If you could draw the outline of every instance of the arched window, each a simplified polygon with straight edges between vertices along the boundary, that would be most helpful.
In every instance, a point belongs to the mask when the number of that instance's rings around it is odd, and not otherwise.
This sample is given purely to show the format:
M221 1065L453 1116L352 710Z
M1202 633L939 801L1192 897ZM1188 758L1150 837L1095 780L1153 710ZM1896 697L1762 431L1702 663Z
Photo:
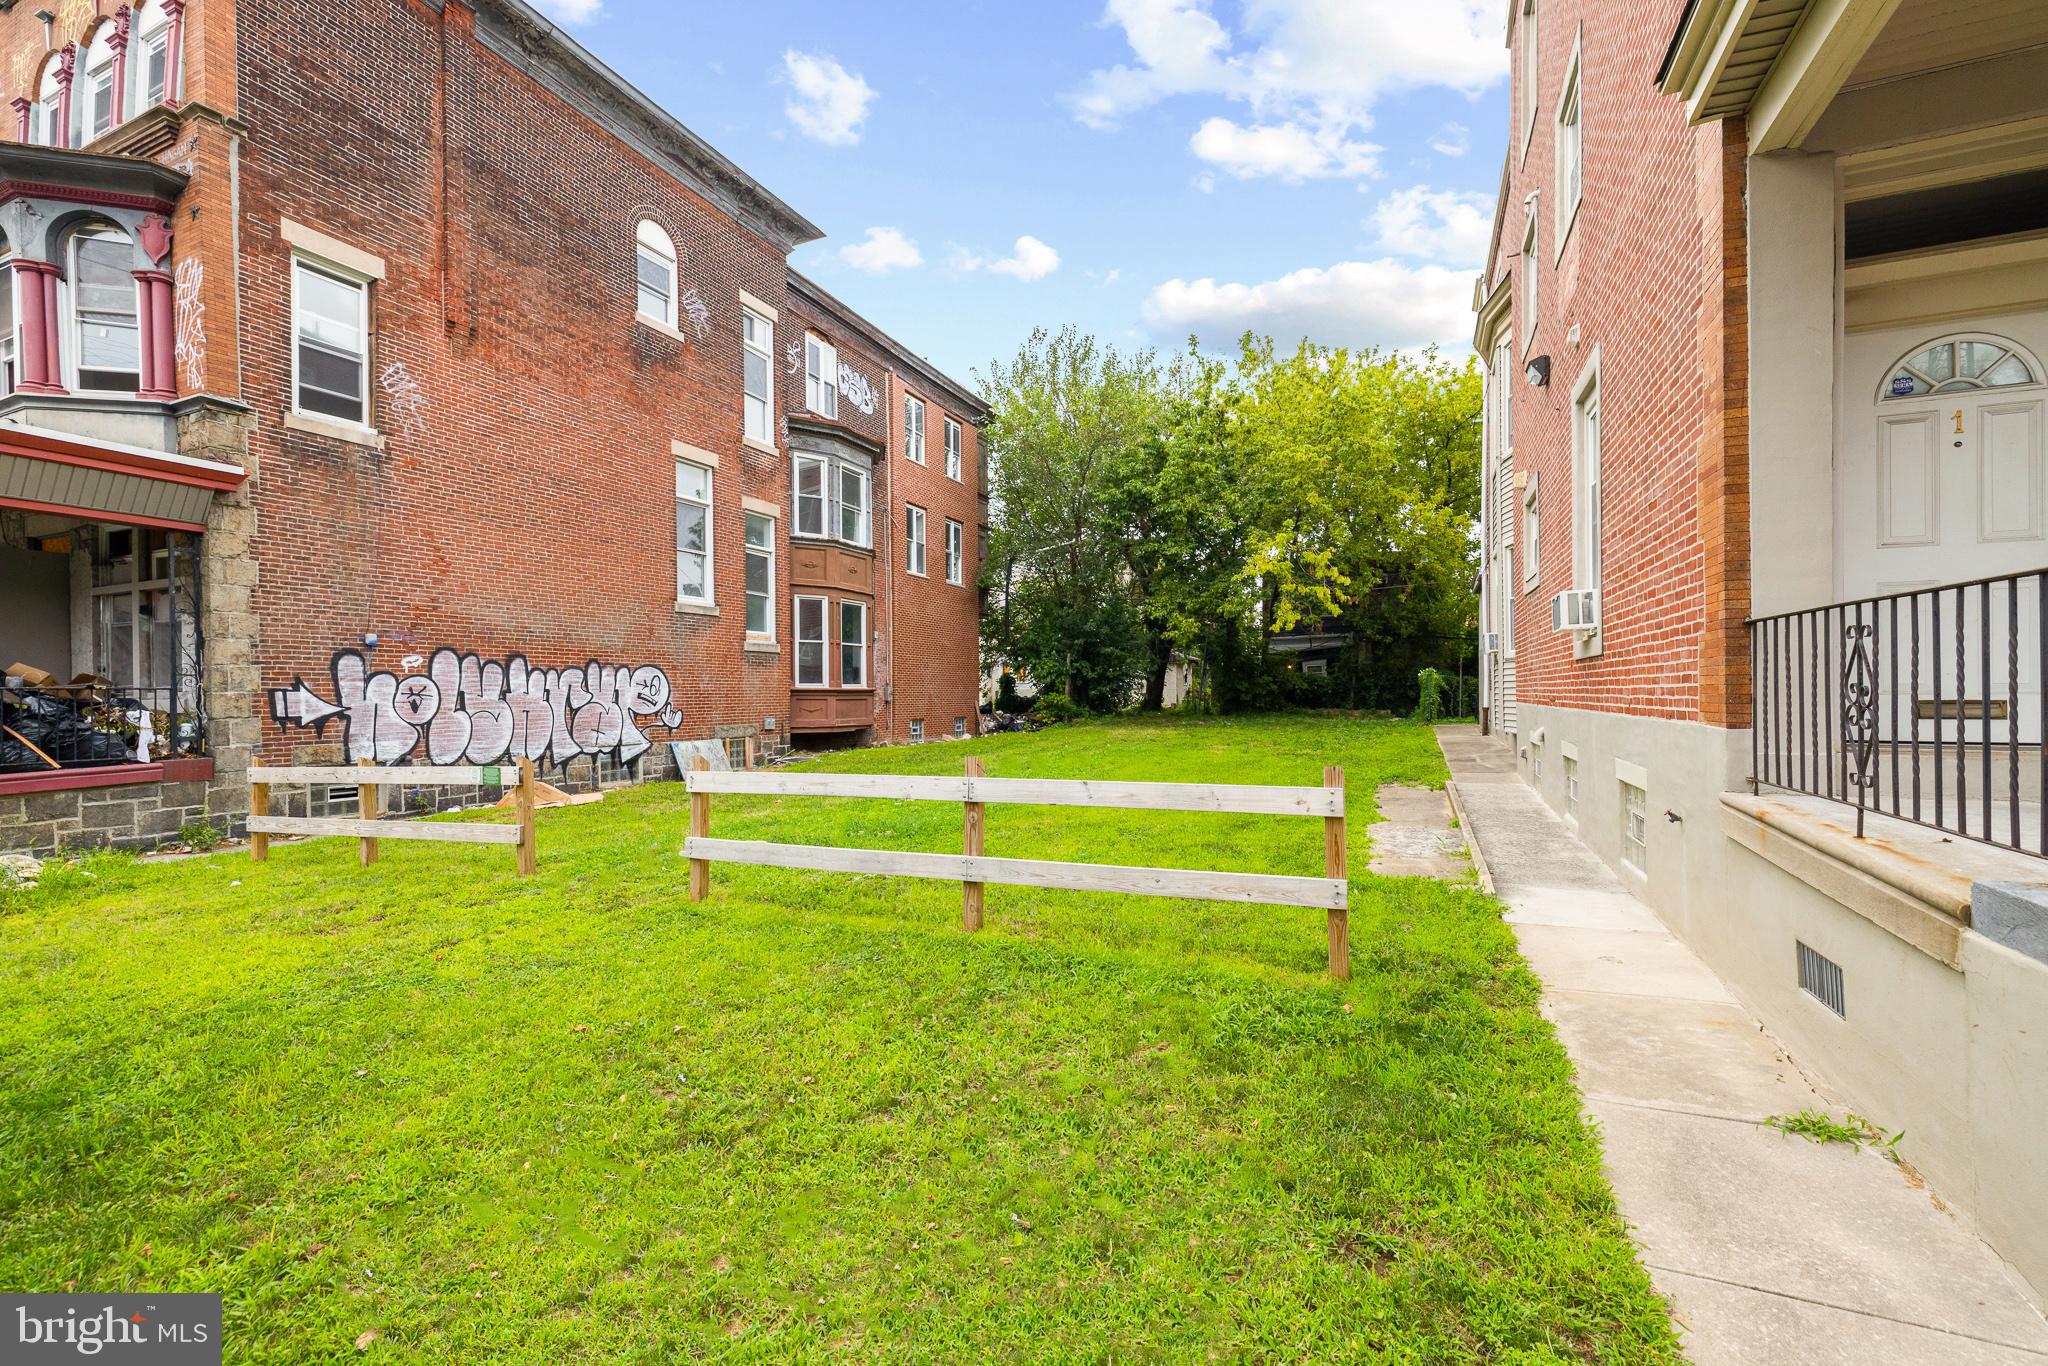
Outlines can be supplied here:
M171 26L162 0L153 0L135 11L131 33L128 66L131 95L125 105L131 117L176 96L168 86L172 77Z
M637 308L639 313L672 329L677 325L676 253L672 240L662 227L650 219L642 219L637 226Z
M110 226L95 225L77 229L68 239L68 272L76 388L84 391L136 393L140 386L140 333L133 244L125 234Z
M1905 400L1933 394L1956 393L2041 383L2041 364L2018 344L1995 336L1973 334L1945 337L1923 347L1899 361L1887 376L1882 400Z
M31 141L44 146L61 146L63 91L60 75L62 53L53 53L46 62L38 85L35 108L32 112Z
M84 146L111 129L115 121L114 51L111 40L115 25L108 21L100 24L85 51L77 76L77 97L74 102L77 112L78 125L76 145Z

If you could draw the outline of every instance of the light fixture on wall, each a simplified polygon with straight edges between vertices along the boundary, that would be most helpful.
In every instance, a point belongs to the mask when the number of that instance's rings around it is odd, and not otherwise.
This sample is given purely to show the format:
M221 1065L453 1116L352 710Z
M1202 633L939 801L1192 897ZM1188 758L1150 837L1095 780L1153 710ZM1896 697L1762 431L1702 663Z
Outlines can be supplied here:
M1547 354L1535 357L1528 362L1525 371L1525 378L1532 387L1546 387L1549 381L1551 369L1551 359Z

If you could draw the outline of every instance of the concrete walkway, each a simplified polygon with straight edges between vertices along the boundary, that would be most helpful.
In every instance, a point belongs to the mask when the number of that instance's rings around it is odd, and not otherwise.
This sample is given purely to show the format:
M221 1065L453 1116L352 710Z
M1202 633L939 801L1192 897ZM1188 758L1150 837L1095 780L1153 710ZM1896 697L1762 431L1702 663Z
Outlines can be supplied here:
M1575 1065L1588 1110L1601 1126L1607 1173L1645 1263L1685 1334L1686 1351L1699 1366L1849 1363L2040 1366L2048 1362L2048 1326L2000 1258L1945 1211L1915 1175L1874 1151L1780 1134L1758 1121L1805 1110L1845 1111L1816 1089L1711 970L1662 925L1519 779L1506 746L1466 725L1436 731L1451 768L1462 820L1531 966L1544 983L1544 1007Z

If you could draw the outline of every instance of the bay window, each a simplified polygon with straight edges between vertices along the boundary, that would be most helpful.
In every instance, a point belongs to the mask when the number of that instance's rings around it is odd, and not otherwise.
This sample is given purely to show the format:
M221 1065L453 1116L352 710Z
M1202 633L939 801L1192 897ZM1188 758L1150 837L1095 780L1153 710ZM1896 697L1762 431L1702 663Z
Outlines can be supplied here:
M794 614L796 643L794 683L798 688L821 688L828 685L826 659L826 621L827 599L821 596L799 596L794 599Z
M745 630L749 636L772 639L774 635L773 609L775 573L775 520L769 516L749 511L744 518L745 566Z
M870 509L872 478L868 465L860 458L843 454L829 455L820 452L796 451L792 455L796 517L792 534L803 538L834 539L865 550L872 547Z
M793 459L794 472L796 517L795 535L819 537L826 535L826 460L818 456L798 454Z
M861 688L866 686L866 667L868 644L867 607L864 602L849 599L840 601L840 686L844 688Z
M71 236L71 295L76 387L85 391L136 393L140 387L140 331L137 283L131 271L134 252L129 238L114 229L94 227L82 230Z
M773 444L773 323L767 318L747 308L743 313L743 433L745 439L764 444Z
M870 476L867 470L849 463L841 463L839 467L838 502L840 539L850 544L864 548L871 545L870 528Z
M712 546L712 471L704 466L680 460L676 462L677 600L679 604L712 605L713 597L710 569Z
M301 414L370 426L368 392L369 282L360 276L295 255L293 264L294 362L294 410Z

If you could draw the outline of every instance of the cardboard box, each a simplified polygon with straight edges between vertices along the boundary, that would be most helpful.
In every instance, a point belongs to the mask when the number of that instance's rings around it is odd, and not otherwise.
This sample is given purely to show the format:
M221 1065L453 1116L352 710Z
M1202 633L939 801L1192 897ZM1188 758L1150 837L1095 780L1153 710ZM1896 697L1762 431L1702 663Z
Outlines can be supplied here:
M6 666L4 671L6 675L19 678L27 685L35 687L49 687L57 684L58 680L56 676L45 671L26 664L17 662Z

